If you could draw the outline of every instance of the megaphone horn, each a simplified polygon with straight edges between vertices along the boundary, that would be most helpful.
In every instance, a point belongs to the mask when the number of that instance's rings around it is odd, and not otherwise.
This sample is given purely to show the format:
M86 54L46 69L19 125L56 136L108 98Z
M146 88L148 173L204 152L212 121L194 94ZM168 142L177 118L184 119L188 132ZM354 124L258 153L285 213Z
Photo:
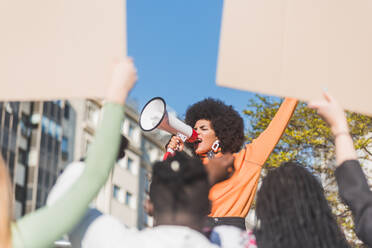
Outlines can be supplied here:
M178 136L184 141L191 142L195 142L198 136L194 129L180 120L176 117L172 115L169 115L166 109L166 104L163 98L159 97L155 97L148 101L142 110L140 115L139 124L143 131L151 131L157 128ZM171 149L166 151L173 154L175 152ZM169 155L165 154L165 159Z

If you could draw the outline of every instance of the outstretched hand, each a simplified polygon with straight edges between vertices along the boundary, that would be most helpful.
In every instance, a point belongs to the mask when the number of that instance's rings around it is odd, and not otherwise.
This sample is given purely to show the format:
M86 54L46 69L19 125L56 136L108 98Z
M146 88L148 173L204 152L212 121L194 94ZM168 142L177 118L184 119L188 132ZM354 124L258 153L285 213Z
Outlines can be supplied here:
M121 59L114 63L114 66L112 74L112 78L111 83L107 91L106 100L120 104L124 104L128 94L135 84L137 80L137 71L133 62L132 58L127 57Z
M324 99L322 100L316 100L308 102L308 107L317 110L318 114L330 125L333 136L341 133L348 133L348 127L345 114L343 109L334 97L330 95L326 92L323 93Z

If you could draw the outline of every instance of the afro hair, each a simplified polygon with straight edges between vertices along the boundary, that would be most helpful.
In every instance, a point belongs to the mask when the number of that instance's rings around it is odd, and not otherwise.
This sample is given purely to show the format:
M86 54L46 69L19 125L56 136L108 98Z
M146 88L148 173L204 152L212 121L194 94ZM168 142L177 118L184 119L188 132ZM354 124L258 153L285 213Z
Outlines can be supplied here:
M194 104L187 109L186 114L185 122L189 125L193 127L197 121L202 119L210 121L212 127L215 132L217 137L220 141L220 146L223 153L230 152L234 153L240 150L244 142L244 127L243 120L236 110L235 111L231 105L225 105L222 101L215 99L211 98L207 98Z

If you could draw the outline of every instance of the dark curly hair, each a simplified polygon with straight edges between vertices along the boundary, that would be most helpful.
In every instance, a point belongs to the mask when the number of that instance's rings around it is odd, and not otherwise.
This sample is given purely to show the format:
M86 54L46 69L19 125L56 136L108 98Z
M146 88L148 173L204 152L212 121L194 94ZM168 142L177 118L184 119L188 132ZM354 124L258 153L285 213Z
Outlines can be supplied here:
M184 153L176 152L175 156L167 159L166 161L156 162L153 167L152 176L152 181L150 187L150 199L154 206L154 217L158 217L161 215L181 213L185 213L198 218L204 218L210 211L210 202L208 197L210 188L207 171L199 159L190 157Z
M294 162L287 162L278 168L271 171L268 174L262 181L262 185L257 195L256 208L256 214L259 221L258 227L254 231L257 241L258 247L266 248L297 247L305 248L322 247L332 248L341 247L350 247L336 221L325 197L323 189L319 181L306 169L298 163Z
M209 120L214 131L217 137L220 141L220 146L223 153L230 152L234 153L240 150L244 142L244 125L243 120L236 110L235 111L231 105L225 105L222 101L215 99L211 98L207 98L194 104L187 109L186 114L185 122L189 125L193 127L197 121L202 119Z

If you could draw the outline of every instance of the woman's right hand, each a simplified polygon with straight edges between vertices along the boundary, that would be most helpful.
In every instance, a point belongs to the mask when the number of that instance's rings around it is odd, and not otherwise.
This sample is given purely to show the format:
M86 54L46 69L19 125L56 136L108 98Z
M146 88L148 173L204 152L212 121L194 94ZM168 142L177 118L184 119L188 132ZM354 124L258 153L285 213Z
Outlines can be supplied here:
M307 105L311 108L317 110L318 114L330 125L333 136L342 133L348 133L349 130L345 114L343 109L336 99L332 96L326 92L323 93L324 99L316 101L310 101Z
M173 150L174 151L179 151L179 152L183 151L184 147L184 143L181 138L175 135L173 135L167 146L167 149L169 149L169 148Z
M106 95L106 101L113 102L124 105L127 96L130 91L134 86L137 80L137 71L132 58L126 57L114 63L111 82Z

